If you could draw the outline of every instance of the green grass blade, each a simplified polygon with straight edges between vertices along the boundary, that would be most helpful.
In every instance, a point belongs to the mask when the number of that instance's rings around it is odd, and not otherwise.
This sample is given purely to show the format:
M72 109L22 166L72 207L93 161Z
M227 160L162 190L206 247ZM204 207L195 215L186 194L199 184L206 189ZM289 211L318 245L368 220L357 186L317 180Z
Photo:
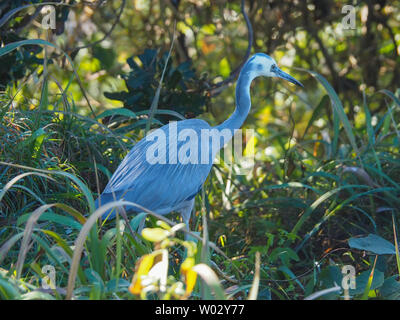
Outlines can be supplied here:
M349 121L345 112L341 101L336 93L332 87L326 79L320 74L310 70L300 69L307 72L314 76L323 86L327 92L331 100L334 112L334 116L337 115L341 122L344 128L350 143L357 156L359 156L359 153L355 137L353 133L353 129Z
M378 255L376 255L373 266L366 285L363 295L361 298L361 300L368 300L368 297L369 293L374 277L374 273L376 265L377 259L378 259Z
M398 242L397 237L396 226L395 221L394 214L392 211L392 217L393 231L394 239L396 254L396 261L398 272L399 278L400 276L400 256Z

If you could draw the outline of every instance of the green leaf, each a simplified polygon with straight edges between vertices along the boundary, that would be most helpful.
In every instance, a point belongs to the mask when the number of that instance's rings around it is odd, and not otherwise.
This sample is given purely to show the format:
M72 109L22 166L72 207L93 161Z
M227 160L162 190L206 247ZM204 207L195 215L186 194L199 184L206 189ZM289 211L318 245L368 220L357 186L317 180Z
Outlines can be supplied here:
M20 294L17 288L7 281L8 280L2 279L0 277L0 297L5 300L16 300L21 298Z
M321 75L315 72L310 70L302 69L302 70L307 72L314 76L322 85L326 90L331 100L333 108L333 116L337 115L341 122L344 128L348 138L353 148L357 155L359 155L358 149L352 127L349 121L345 112L341 101L336 93L332 87L326 79ZM336 139L336 133L334 137Z
M279 266L278 270L284 273L289 276L289 280L293 280L301 287L304 292L305 290L305 289L303 285L301 283L297 278L296 275L286 266L284 265L280 267Z
M22 295L21 298L23 300L55 300L55 298L51 295L50 294L38 291L32 291Z
M380 287L379 292L381 296L385 299L392 300L399 300L400 298L400 282L396 280L397 276L398 275L396 275L386 279L385 280L382 286Z
M375 145L375 139L374 130L372 125L372 121L371 114L369 110L369 108L367 104L366 95L364 91L363 93L363 103L364 111L366 119L365 120L367 129L368 137L369 142L371 146Z
M360 274L356 279L356 289L350 289L349 292L350 296L363 294L368 284L370 286L368 290L374 290L382 286L384 282L384 273L375 268L372 281L370 284L369 281L370 281L371 269Z
M400 100L390 91L386 89L384 89L377 91L380 93L382 93L388 96L396 103L399 108L400 106Z
M219 71L222 77L228 77L230 75L231 69L228 61L225 56L220 62L219 65Z
M104 283L101 277L95 270L91 269L86 269L84 272L90 284L97 286L103 291L104 289Z
M147 214L146 212L141 212L137 214L136 215L130 222L131 228L134 230L138 230L140 224L142 220L146 218Z
M57 214L49 212L45 212L40 216L39 221L48 221L57 223L64 226L73 228L77 230L80 230L82 226L80 223L71 218L67 217ZM27 221L31 214L30 212L19 217L17 221L17 225L20 225Z
M374 234L370 234L366 237L360 238L352 238L348 240L349 246L356 249L368 251L378 255L387 254L396 254L395 246L388 241Z
M321 196L310 205L301 217L293 228L291 232L292 233L297 234L298 231L303 224L309 217L318 206L325 201L337 193L343 190L353 188L366 188L366 186L360 185L347 185L329 191L324 194Z
M216 26L213 24L208 24L204 25L201 29L201 31L205 33L205 34L212 35L213 35L216 29Z
M328 102L329 101L329 97L328 95L324 95L321 100L317 107L314 110L311 117L303 134L303 140L304 138L304 137L313 123L313 122L319 118L322 111L325 106Z
M96 117L96 119L99 119L104 118L108 116L124 116L130 118L136 118L137 116L134 112L128 109L124 108L117 108L115 109L107 110Z

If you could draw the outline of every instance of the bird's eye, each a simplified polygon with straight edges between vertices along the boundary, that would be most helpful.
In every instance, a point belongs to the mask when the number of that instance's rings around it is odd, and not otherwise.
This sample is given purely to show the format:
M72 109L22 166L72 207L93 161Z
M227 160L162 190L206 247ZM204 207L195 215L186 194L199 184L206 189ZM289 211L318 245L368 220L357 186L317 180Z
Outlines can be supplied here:
M271 64L270 73L275 73L276 69L276 65L274 63L272 66Z

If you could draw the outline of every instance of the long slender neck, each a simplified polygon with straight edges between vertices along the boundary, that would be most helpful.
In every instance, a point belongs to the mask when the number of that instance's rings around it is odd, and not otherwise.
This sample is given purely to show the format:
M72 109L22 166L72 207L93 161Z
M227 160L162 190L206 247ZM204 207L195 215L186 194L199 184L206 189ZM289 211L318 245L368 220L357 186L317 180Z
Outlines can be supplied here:
M241 127L247 117L250 110L251 105L250 90L250 85L253 79L250 72L246 72L246 67L245 65L241 72L237 81L236 88L236 107L232 115L226 120L215 128L219 130L228 129L235 131Z

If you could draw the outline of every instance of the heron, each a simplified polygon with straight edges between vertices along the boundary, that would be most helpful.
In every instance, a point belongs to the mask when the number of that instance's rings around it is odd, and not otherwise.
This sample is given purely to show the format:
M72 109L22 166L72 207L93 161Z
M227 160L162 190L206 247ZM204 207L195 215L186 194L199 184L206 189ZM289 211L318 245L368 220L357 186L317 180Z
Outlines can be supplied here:
M298 80L281 70L273 58L263 53L256 53L247 60L241 70L236 85L236 106L234 112L222 123L212 128L206 121L199 119L187 119L179 121L171 122L153 131L136 143L120 164L110 179L104 190L96 201L96 207L117 200L124 200L132 202L160 215L165 215L171 212L178 212L181 216L187 230L189 230L189 221L194 205L195 197L201 189L212 167L214 158L221 147L228 142L241 127L248 115L251 107L250 87L253 80L260 76L281 78L301 87L304 87ZM209 132L208 137L191 149L188 131L200 138L204 132ZM103 217L114 218L117 210L110 210L104 213ZM139 208L132 206L125 206L127 212L140 212ZM219 142L215 148L209 148L213 141ZM139 226L139 231L143 228L144 218ZM225 132L222 142L221 132ZM191 151L192 155L187 155L187 150ZM177 154L187 156L178 158Z

